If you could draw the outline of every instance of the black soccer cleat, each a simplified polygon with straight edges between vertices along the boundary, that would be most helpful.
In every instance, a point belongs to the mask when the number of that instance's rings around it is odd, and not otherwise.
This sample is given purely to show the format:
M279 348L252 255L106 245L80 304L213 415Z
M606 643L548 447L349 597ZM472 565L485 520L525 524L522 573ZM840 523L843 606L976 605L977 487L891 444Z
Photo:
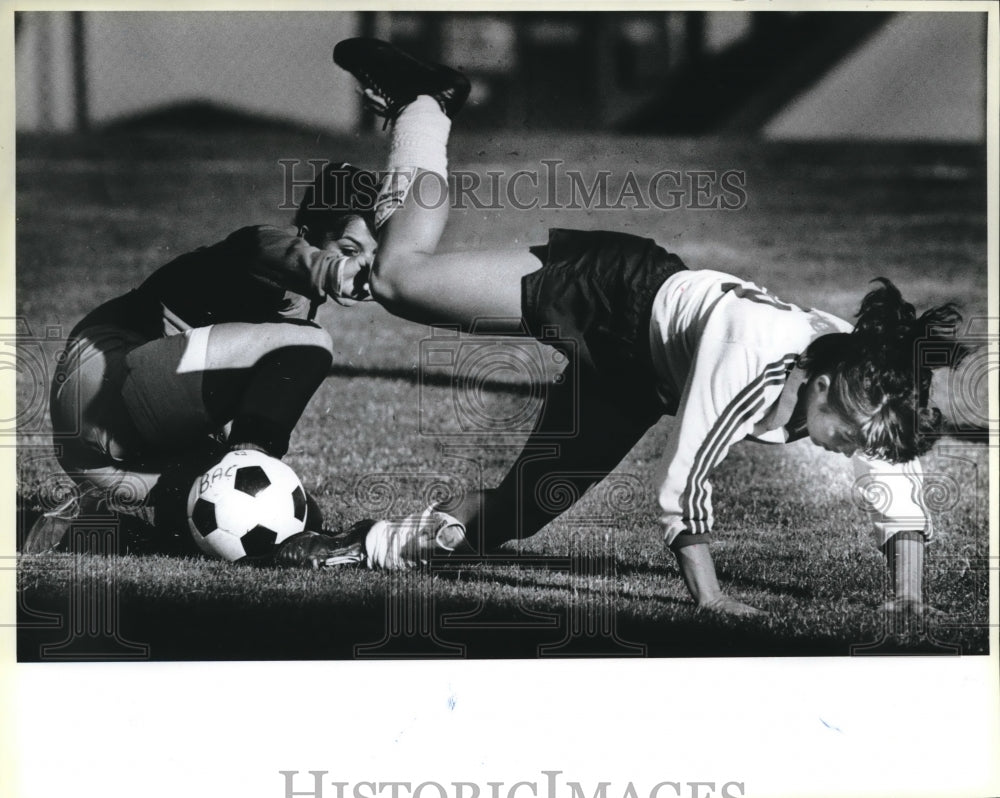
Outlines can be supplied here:
M353 38L339 42L334 48L333 59L336 64L352 74L360 83L365 91L371 109L388 121L396 118L402 109L421 95L427 95L435 99L449 118L453 118L464 105L470 93L470 82L464 74L447 66L425 62L410 55L392 44L373 38Z
M307 530L292 536L283 541L274 553L272 560L273 564L282 567L292 567L312 569L363 565L366 560L364 541L368 528L363 521L338 534L325 533Z

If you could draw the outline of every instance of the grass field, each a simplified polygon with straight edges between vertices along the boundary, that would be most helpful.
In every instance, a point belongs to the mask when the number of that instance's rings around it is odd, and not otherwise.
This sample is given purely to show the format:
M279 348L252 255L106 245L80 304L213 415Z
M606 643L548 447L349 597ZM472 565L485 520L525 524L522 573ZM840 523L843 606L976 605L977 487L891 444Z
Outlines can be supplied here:
M415 656L520 657L575 655L633 656L845 655L855 651L976 654L988 650L988 484L986 448L958 441L941 445L926 459L938 542L927 551L927 599L947 615L931 626L886 635L878 608L883 596L882 557L873 546L864 513L850 500L851 476L845 460L802 442L787 447L737 446L713 477L717 534L713 551L722 584L737 598L770 611L768 618L739 621L696 612L657 531L652 471L672 423L667 418L650 431L608 482L500 563L450 563L431 573L397 576L345 570L311 573L235 567L184 555L126 518L93 524L130 546L126 553L24 556L19 560L20 659L274 659ZM786 299L852 316L871 276L889 276L917 306L957 299L970 317L986 313L985 152L979 148L904 145L802 144L505 135L455 138L451 166L484 175L491 170L539 169L540 160L558 158L589 176L609 169L613 184L630 169L643 180L660 170L743 170L748 201L742 210L455 209L442 248L540 244L549 226L617 229L654 237L693 268L714 268L755 279ZM94 304L123 291L178 253L216 241L244 224L280 221L283 184L278 159L341 158L374 167L382 161L380 141L262 130L204 134L159 131L17 141L17 298L18 344L18 522L20 535L60 486L45 415L46 378L60 338ZM364 516L411 513L443 485L495 484L527 434L467 435L454 423L458 396L447 372L422 369L420 354L431 332L367 305L321 312L337 347L332 373L309 406L287 458L335 528ZM512 418L538 399L538 391L516 379L488 381L474 398L489 417Z

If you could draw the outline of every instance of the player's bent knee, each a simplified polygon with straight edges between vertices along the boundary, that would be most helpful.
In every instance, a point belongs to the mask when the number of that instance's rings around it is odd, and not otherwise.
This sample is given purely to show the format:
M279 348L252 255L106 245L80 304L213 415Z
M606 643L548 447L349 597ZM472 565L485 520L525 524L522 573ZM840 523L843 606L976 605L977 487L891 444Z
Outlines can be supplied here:
M301 345L308 346L312 348L321 349L328 353L332 357L334 353L334 348L332 338L325 328L317 326L301 326L300 329L304 335L304 340Z
M370 275L369 286L371 294L376 301L390 309L404 307L414 301L414 297L419 295L419 284L425 271L424 266L429 256L419 253L407 252L398 254L386 253L377 259Z
M258 354L262 356L278 350L290 347L301 347L325 351L332 358L334 351L332 339L327 330L320 326L310 322L297 323L293 322L267 325L267 334L257 339L264 341L263 351Z

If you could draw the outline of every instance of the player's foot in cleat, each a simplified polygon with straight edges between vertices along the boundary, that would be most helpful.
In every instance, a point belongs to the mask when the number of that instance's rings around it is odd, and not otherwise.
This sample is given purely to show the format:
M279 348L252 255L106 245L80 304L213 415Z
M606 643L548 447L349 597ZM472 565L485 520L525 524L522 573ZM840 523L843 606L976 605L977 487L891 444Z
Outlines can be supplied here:
M315 569L343 566L361 565L365 560L364 538L368 528L358 529L356 525L343 533L332 535L308 530L290 537L280 545L273 558L273 564L284 567L294 567Z
M369 108L387 120L394 119L403 108L421 95L428 95L437 101L446 115L453 118L465 103L471 90L468 78L460 72L449 67L420 60L389 43L374 38L353 38L339 42L334 48L333 59L336 64L352 74L360 82Z
M369 569L394 570L406 570L427 565L434 553L449 554L465 542L465 527L452 516L429 508L421 513L413 515L398 521L377 521L372 524L364 540Z

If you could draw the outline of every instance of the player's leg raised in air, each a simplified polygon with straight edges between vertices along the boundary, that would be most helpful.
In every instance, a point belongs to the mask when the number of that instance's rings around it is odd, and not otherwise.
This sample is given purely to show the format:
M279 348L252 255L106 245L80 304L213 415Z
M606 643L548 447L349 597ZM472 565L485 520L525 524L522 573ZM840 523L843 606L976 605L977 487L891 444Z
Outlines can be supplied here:
M555 473L572 482L579 494L608 474L660 414L651 381L624 367L620 376L637 389L631 396L621 382L611 391L595 368L595 356L604 364L634 362L633 345L648 348L641 328L649 313L635 313L631 319L615 318L612 311L591 311L599 301L592 284L598 279L616 287L622 301L648 305L660 281L683 266L679 260L637 238L603 233L562 234L552 247L514 248L453 253L435 252L448 215L448 202L427 201L446 189L446 148L450 122L447 103L429 96L415 96L409 56L384 43L363 39L338 44L334 60L357 77L368 96L377 92L393 126L387 173L380 196L379 249L370 277L373 297L395 314L421 323L453 325L466 332L539 335L547 328L567 335L567 372L559 386L552 387L526 449L497 489L470 493L449 515L433 509L395 523L379 522L368 535L369 566L402 569L425 561L435 549L446 551L463 542L470 550L491 550L514 537L529 537L559 513L538 496L534 486ZM586 338L602 325L608 328L604 340L623 333L627 344L618 351L590 352ZM571 295L581 310L579 315L554 307ZM456 72L434 67L449 77L441 83L460 82ZM566 438L567 426L577 428L576 436ZM391 190L401 183L411 191ZM539 448L552 453L539 458Z
M689 272L680 261L646 238L598 231L552 231L547 246L524 249L437 254L436 249L447 214L445 203L429 204L383 188L379 252L371 276L372 295L395 314L423 323L455 325L466 331L543 334L549 326L563 342L570 363L561 385L550 392L526 448L498 488L471 493L448 515L433 507L402 521L377 521L365 535L368 566L392 569L413 567L460 546L482 553L507 540L533 534L558 513L538 499L541 483L554 475L573 483L578 494L609 473L651 424L664 413L678 416L661 464L658 494L665 541L676 556L686 584L699 606L740 614L756 611L722 593L707 548L713 522L709 474L735 443L745 438L779 444L808 436L814 444L855 458L855 471L876 482L891 502L868 508L900 599L919 605L922 544L932 533L920 501L918 460L945 427L929 398L932 368L912 364L916 341L963 350L944 330L962 318L950 304L917 315L888 280L864 297L856 326L825 313L785 304L751 282L714 271ZM354 39L340 46L339 64L355 74L370 97L377 96L394 125L389 180L396 174L445 176L449 102L415 85L407 76L440 69L454 85L458 79L444 68L410 69L412 60L385 43ZM565 436L567 415L577 435Z
M332 348L329 334L313 322L317 306L329 296L342 305L364 297L375 244L376 218L386 218L401 202L417 173L406 170L412 165L445 176L444 148L451 114L465 101L470 85L458 72L422 64L387 46L382 52L366 43L356 53L349 42L338 52L365 74L372 102L383 101L387 115L403 117L394 130L395 170L376 209L367 205L356 179L361 171L347 165L328 165L307 192L293 228L251 227L238 230L221 243L188 253L155 271L138 289L101 305L73 330L65 364L54 385L51 406L56 434L64 443L59 462L79 487L79 497L44 517L27 537L25 551L47 550L59 543L81 505L171 508L183 520L184 495L195 474L230 449L255 448L279 459L287 450L290 435L310 397L328 373ZM324 539L312 530L281 547L279 561L296 564L345 559ZM416 253L433 251L447 215L446 202L438 213L425 213L406 233L407 213L398 221ZM395 75L404 75L407 82L381 98L373 90ZM391 263L399 249L399 235L386 240ZM322 521L313 502L310 529Z
M454 324L467 331L477 319L488 318L493 321L482 332L517 332L521 311L520 276L539 268L540 262L524 248L442 254L435 252L448 218L447 146L452 117L459 111L469 92L468 80L459 72L443 66L425 64L387 43L367 38L342 41L334 50L334 61L357 78L376 113L382 113L392 126L387 167L379 195L375 221L379 232L378 253L370 277L373 296L394 314L424 324Z

